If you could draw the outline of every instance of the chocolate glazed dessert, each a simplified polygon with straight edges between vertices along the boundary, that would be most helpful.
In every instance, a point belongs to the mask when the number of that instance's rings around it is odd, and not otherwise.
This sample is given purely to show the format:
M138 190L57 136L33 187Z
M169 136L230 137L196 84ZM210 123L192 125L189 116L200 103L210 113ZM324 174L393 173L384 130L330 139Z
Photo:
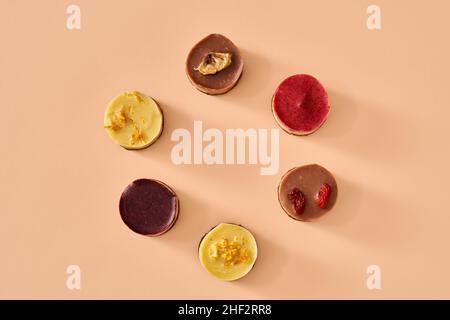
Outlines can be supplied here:
M134 181L126 187L120 199L119 208L121 217L125 224L132 230L137 233L148 236L158 236L163 234L169 230L176 222L179 212L179 201L174 191L168 186L162 182L150 179L140 179Z
M288 171L281 179L278 189L278 198L281 206L288 216L296 220L305 221L315 220L326 213L333 208L337 198L338 190L336 181L332 174L326 169L316 164L312 164L294 168Z
M237 83L243 71L243 60L240 51L234 43L223 35L217 34L211 34L198 42L189 52L186 62L186 72L189 79L194 86L199 90L204 93L212 95L216 95L225 93L232 89Z

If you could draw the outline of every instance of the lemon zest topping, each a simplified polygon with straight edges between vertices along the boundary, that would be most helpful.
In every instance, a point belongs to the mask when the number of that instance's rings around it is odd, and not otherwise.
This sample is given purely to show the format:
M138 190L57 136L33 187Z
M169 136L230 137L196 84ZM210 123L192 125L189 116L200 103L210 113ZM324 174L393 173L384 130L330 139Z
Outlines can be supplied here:
M129 91L124 94L130 97L134 97L138 103L143 103L144 101L144 99L141 93L137 91Z
M131 135L130 140L131 145L132 145L136 144L137 141L142 141L140 142L145 143L145 138L140 128L134 123L133 124L133 131Z

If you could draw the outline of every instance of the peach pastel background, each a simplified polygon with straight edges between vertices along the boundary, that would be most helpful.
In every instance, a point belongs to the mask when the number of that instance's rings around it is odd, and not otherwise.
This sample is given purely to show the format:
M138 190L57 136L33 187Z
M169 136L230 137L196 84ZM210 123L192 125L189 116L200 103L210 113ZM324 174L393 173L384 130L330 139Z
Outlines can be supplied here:
M141 299L194 298L278 298L295 299L318 298L450 298L449 228L448 183L450 179L448 143L448 84L450 47L447 42L449 1L363 0L325 1L254 1L232 0L219 12L211 12L204 1L76 0L82 12L82 28L78 31L66 30L66 9L71 2L61 0L29 1L0 0L0 81L3 149L0 161L1 229L0 298L136 298ZM206 128L277 128L270 111L271 95L280 81L294 73L308 73L317 77L328 88L332 111L327 123L316 133L307 137L294 137L281 132L280 172L273 176L259 176L259 166L174 166L170 158L170 133L177 128L192 128L193 120L202 120ZM158 142L145 151L127 152L113 143L102 128L103 112L109 100L121 91L137 89L159 100L165 114L165 129ZM135 235L122 223L118 211L118 199L125 185L140 177L158 178L172 186L181 199L180 219L170 232L156 239ZM318 162L335 174L341 191L334 210L315 223L294 222L283 213L277 201L276 188L281 175L292 166ZM221 221L239 222L252 230L259 243L260 257L249 276L231 284L215 280L200 267L196 252L199 239L210 228ZM213 97L202 94L191 86L184 72L184 60L193 43L214 31L228 36L241 48L246 65L239 85L226 95ZM371 31L366 28L366 7L374 2L382 7L382 31ZM66 289L66 267L72 263L82 267L82 287L79 292ZM366 266L376 264L382 268L382 291L366 289Z

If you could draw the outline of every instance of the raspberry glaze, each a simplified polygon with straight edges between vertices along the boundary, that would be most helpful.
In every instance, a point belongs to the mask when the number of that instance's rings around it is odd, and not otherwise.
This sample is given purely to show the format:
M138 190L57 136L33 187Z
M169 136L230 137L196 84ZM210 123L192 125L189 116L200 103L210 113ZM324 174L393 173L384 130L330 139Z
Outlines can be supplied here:
M303 74L298 74L289 77L282 82L276 90L273 98L272 105L274 116L280 126L289 133L300 135L304 135L309 134L317 130L326 120L330 110L327 92L320 82L315 78L309 75Z

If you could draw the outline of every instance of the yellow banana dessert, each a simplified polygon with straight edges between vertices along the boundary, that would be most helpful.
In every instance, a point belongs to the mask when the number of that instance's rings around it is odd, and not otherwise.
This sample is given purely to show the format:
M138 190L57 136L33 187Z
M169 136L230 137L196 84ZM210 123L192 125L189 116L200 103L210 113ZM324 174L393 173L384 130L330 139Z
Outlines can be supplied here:
M215 227L205 235L201 241L199 248L199 258L202 265L209 273L222 280L229 281L236 280L246 275L252 269L257 257L257 246L256 241L252 234L248 230L241 226L235 224L221 223Z
M163 130L163 112L154 99L136 91L126 91L114 98L109 104L104 115L104 127L111 138L122 147L133 150L146 148L158 139Z

